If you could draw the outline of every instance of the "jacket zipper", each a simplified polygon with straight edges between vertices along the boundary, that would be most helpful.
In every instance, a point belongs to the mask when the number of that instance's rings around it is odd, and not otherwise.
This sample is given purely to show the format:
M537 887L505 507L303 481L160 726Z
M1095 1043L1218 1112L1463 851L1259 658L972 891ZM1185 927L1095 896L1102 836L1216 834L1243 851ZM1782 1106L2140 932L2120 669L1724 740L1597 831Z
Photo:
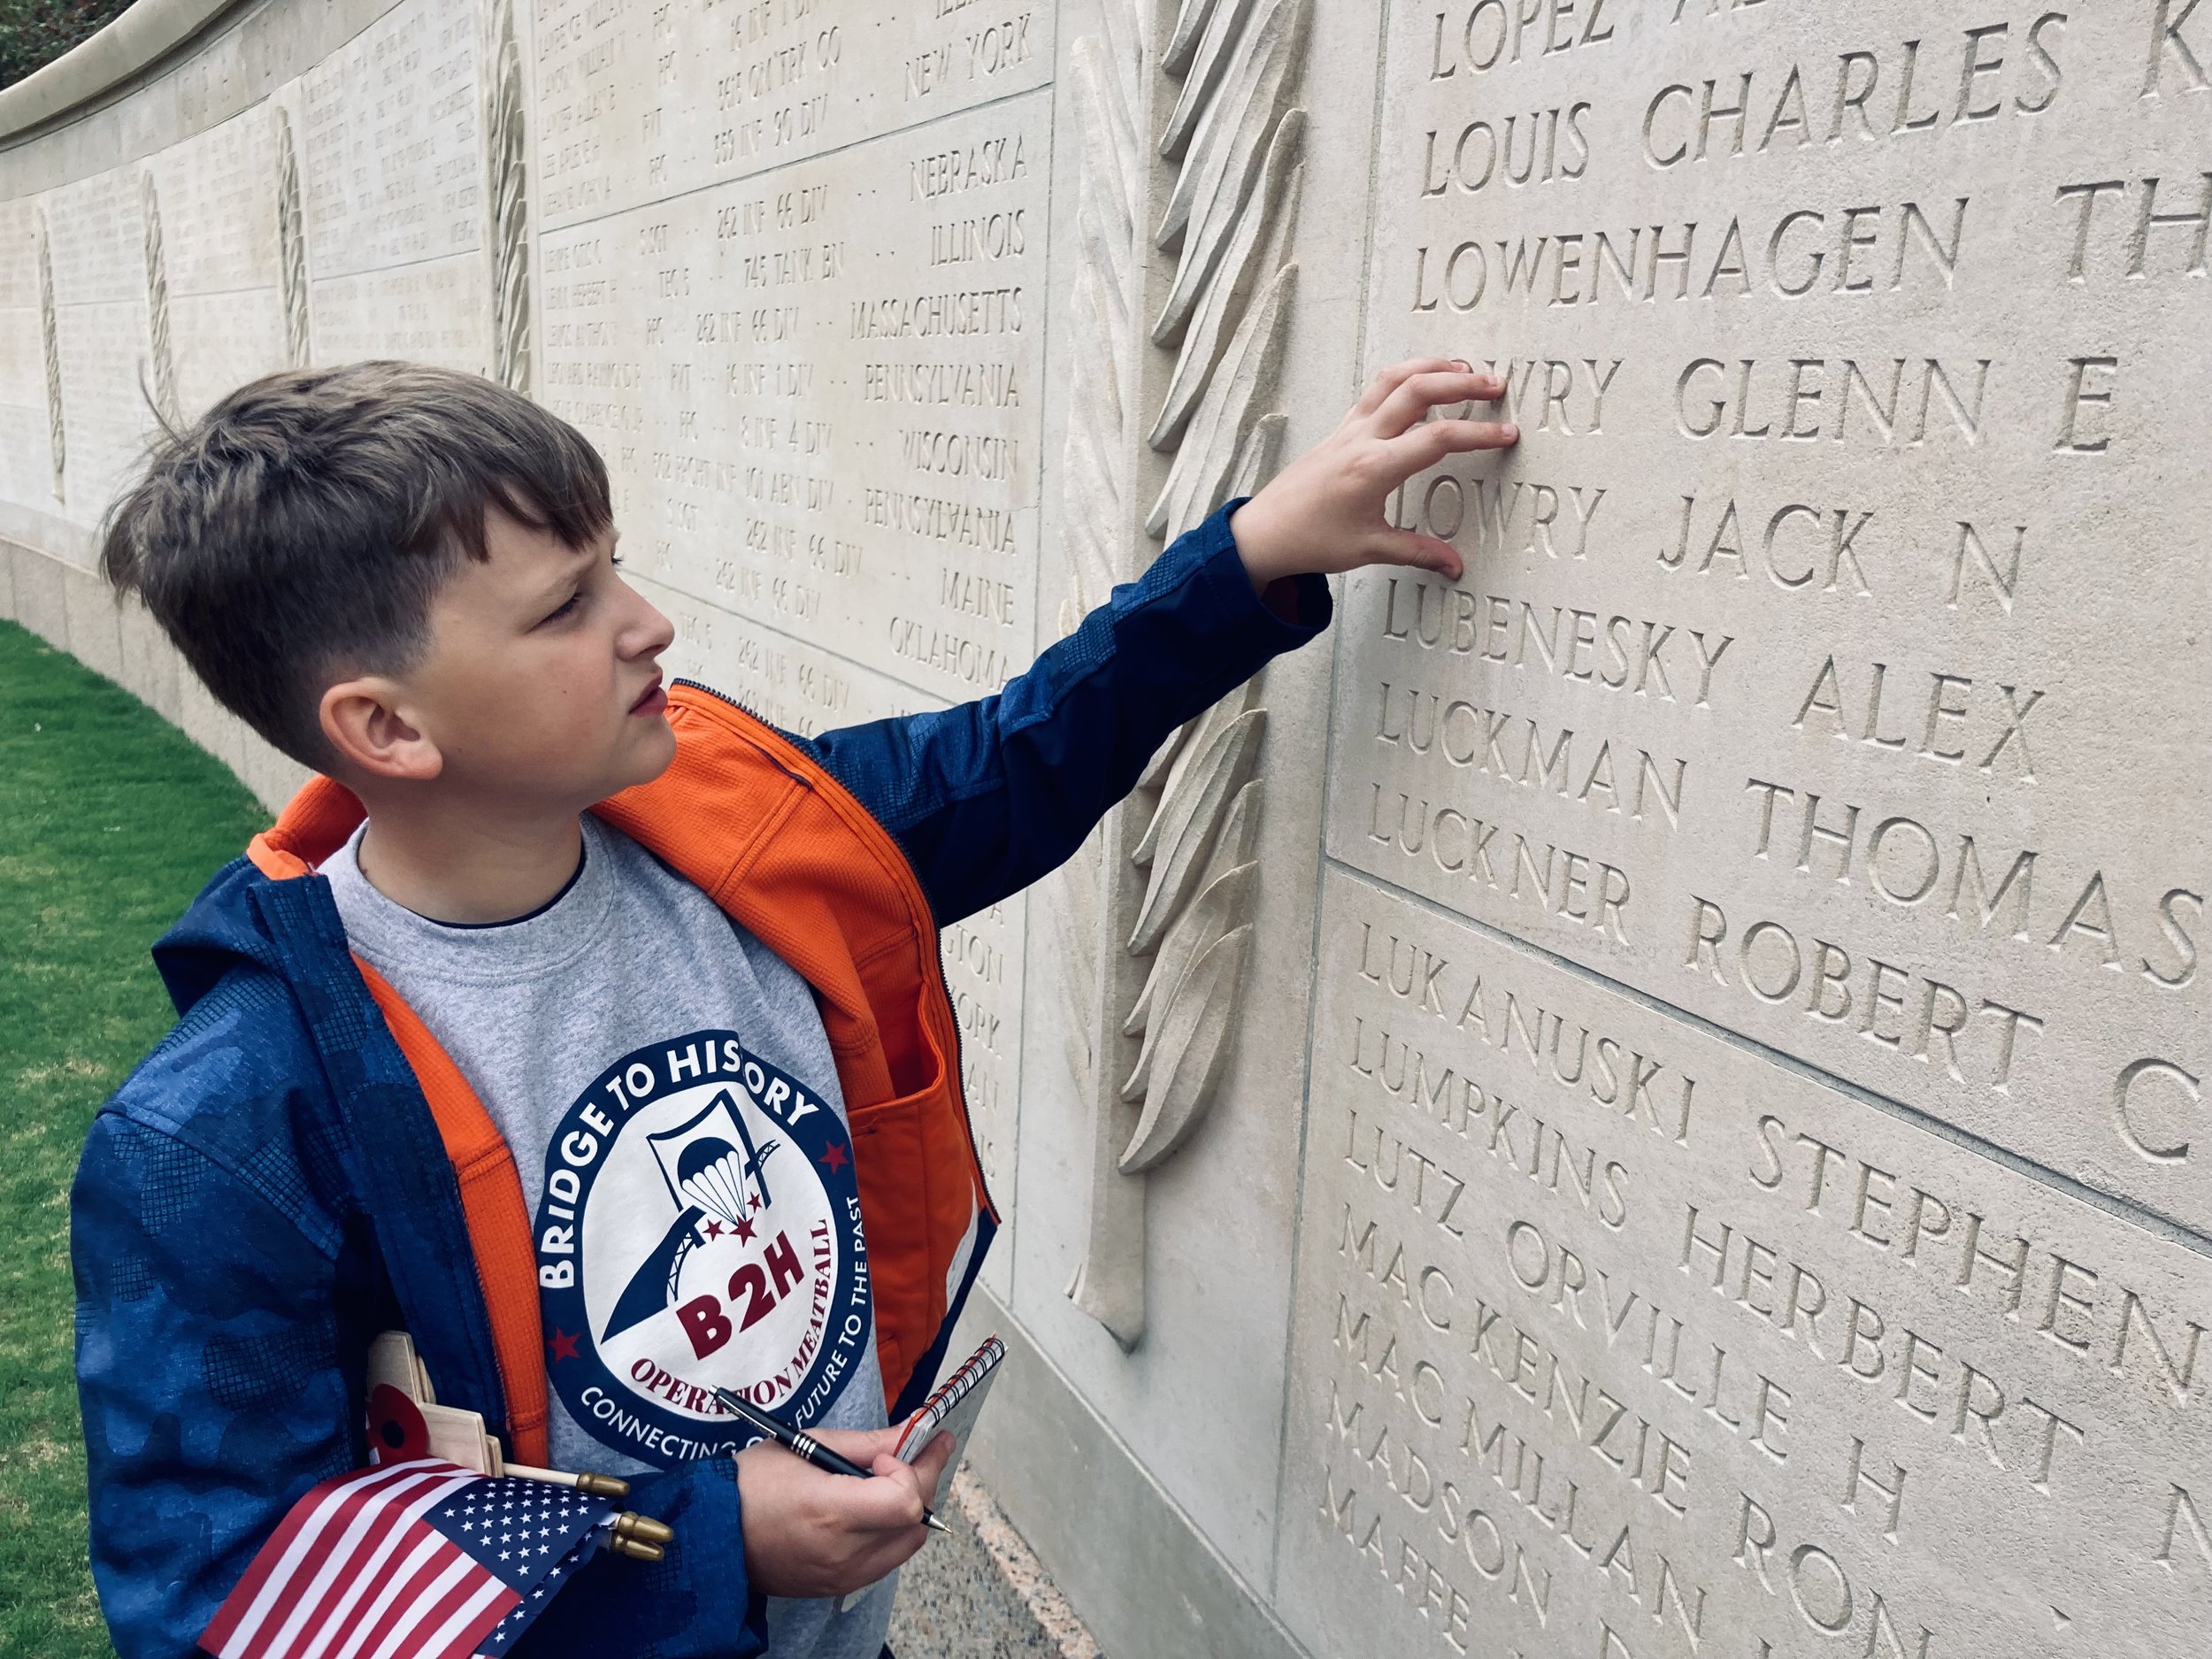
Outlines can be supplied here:
M949 976L942 945L941 929L935 927L933 916L931 921L941 984L954 1033L953 1082L985 1210L995 1217L999 1209L989 1189L989 1178L982 1159L965 1089L964 1037L957 1009L951 997ZM672 684L704 694L735 709L772 731L779 729L742 700L692 679L678 677ZM807 787L811 783L776 761L780 768Z

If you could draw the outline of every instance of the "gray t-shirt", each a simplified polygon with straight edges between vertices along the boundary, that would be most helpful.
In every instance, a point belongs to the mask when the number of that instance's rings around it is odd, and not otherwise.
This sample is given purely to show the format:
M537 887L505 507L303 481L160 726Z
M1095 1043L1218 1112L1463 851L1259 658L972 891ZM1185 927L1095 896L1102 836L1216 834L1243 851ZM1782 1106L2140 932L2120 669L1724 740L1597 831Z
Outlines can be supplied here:
M745 1440L708 1391L724 1386L803 1425L876 1428L886 1422L846 1111L826 1034L810 988L794 970L637 842L586 816L583 860L570 887L540 911L504 925L449 926L426 919L377 892L359 871L357 835L324 866L352 949L392 982L461 1070L511 1148L534 1224L551 1398L550 1454L557 1468L630 1474L734 1448ZM875 1659L887 1631L895 1574L845 1612L833 1600L770 1600L771 1652L780 1659Z

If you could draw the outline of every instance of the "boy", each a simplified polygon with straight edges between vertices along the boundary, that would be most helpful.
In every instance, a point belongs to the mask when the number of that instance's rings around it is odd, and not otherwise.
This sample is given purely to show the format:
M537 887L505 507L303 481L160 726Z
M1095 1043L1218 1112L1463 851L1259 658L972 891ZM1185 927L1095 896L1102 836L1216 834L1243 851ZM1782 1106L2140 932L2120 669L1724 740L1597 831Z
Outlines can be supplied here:
M604 466L582 437L540 407L479 379L389 362L280 373L243 388L161 449L110 520L103 572L144 601L219 700L319 774L155 949L180 1019L96 1119L72 1201L95 1578L123 1659L183 1655L289 1506L316 1482L365 1463L364 1352L380 1330L410 1332L442 1402L480 1411L516 1461L629 1476L634 1505L675 1529L664 1563L595 1559L520 1651L873 1659L947 1440L910 1469L888 1455L891 1430L927 1393L995 1223L969 1136L935 929L1020 889L1068 857L1172 730L1329 619L1326 573L1384 562L1460 573L1452 549L1386 523L1388 494L1445 455L1514 442L1513 427L1426 416L1502 389L1463 364L1428 359L1378 376L1334 436L1183 539L995 698L796 740L705 690L662 683L670 625L618 575ZM841 1479L736 1433L708 1391L738 1386L877 1473Z

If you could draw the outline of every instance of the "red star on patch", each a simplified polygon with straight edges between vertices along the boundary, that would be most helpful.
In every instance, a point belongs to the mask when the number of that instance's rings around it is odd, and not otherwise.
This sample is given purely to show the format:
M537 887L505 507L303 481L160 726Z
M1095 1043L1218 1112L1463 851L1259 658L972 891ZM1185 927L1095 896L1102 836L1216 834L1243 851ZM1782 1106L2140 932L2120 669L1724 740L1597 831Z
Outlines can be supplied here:
M844 1168L848 1161L847 1154L841 1146L831 1144L818 1159L826 1169L834 1171Z
M718 1220L709 1220L705 1226L705 1237L710 1240L719 1237L726 1230Z
M578 1348L579 1335L566 1333L557 1328L548 1341L553 1361L580 1358Z
M754 1241L756 1230L750 1220L741 1220L737 1226L736 1234L741 1243L749 1243Z

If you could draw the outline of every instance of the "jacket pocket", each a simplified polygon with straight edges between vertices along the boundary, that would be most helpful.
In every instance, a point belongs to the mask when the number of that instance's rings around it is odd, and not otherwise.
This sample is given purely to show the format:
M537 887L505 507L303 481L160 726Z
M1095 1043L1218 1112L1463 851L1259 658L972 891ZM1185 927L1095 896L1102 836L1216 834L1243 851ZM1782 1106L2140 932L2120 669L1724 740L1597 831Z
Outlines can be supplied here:
M942 1090L936 1082L925 1089L848 1110L856 1174L867 1247L877 1342L887 1401L898 1398L916 1361L929 1347L941 1316L942 1290L932 1263L928 1171L924 1126L929 1097Z

